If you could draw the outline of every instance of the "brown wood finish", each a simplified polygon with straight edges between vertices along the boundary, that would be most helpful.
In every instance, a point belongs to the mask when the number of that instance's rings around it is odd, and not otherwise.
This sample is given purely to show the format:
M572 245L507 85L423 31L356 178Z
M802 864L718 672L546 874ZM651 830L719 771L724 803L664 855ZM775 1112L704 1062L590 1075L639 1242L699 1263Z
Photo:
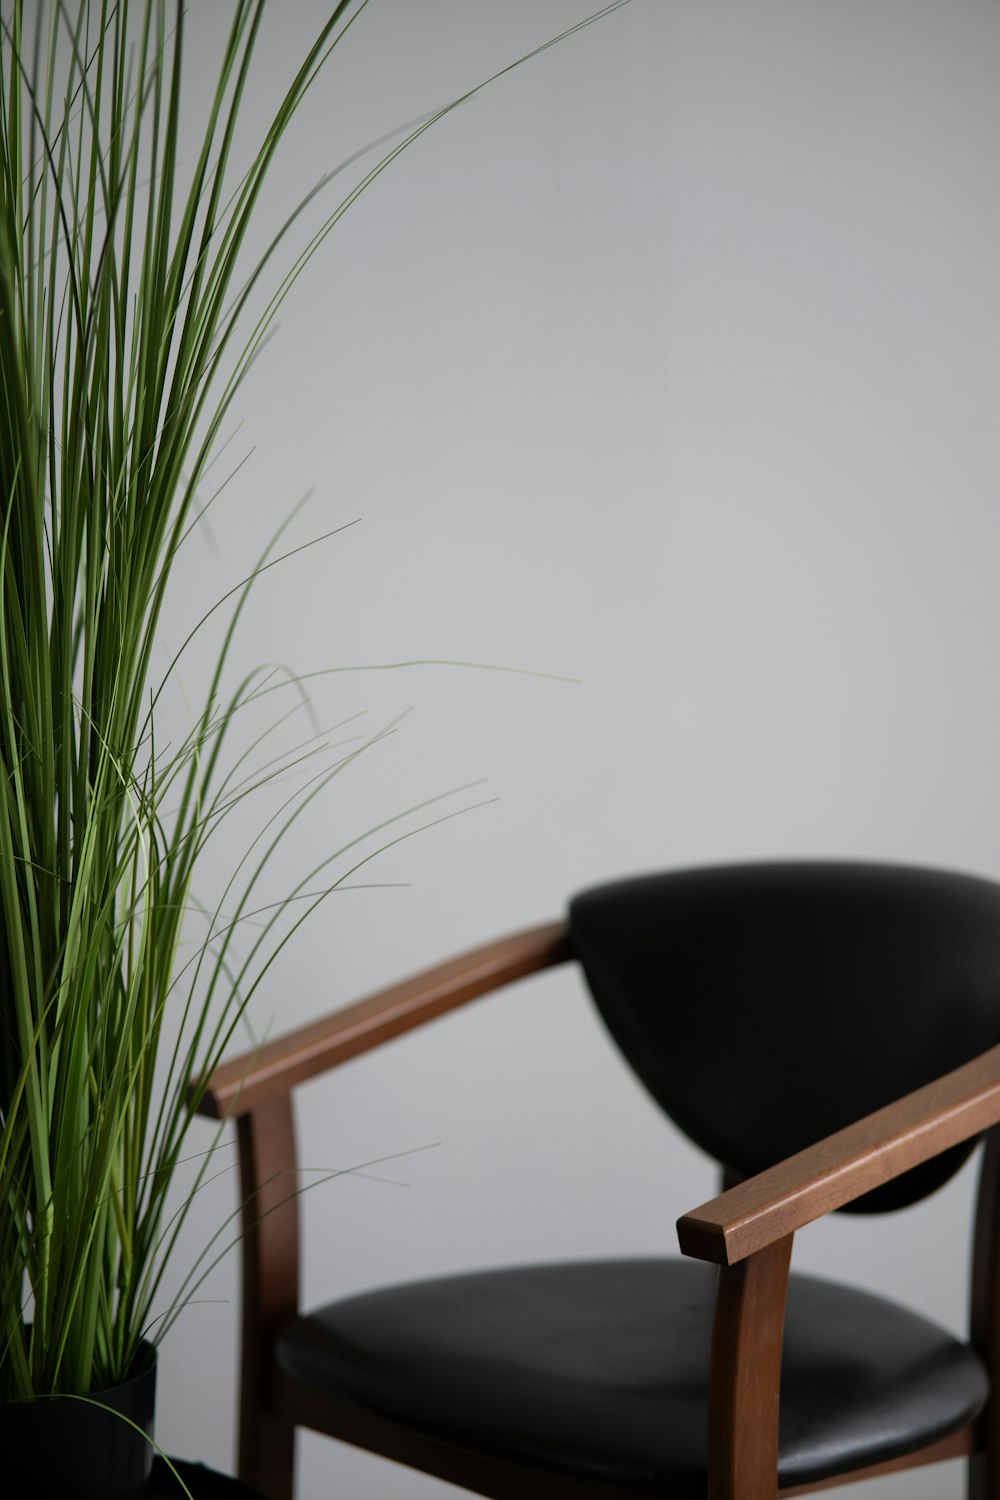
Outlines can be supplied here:
M989 1370L993 1391L1000 1383L1000 1127L995 1127L987 1137L981 1164L974 1233L970 1317L970 1340ZM970 1465L968 1485L969 1500L1000 1500L1000 1401L993 1397L979 1421L979 1452Z
M566 921L556 921L515 934L473 950L287 1034L255 1051L221 1064L210 1077L198 1107L200 1113L214 1118L237 1117L256 1109L262 1102L286 1094L293 1086L490 991L541 970L570 960L574 955Z
M792 1235L734 1265L720 1268L716 1300L711 1365L708 1443L708 1500L775 1500L777 1489L780 1381L785 1310L792 1244Z
M1000 1049L998 1045L961 1067L740 1184L679 1219L678 1236L683 1254L730 1266L947 1149L1000 1122Z
M242 1200L242 1330L240 1423L238 1477L273 1500L293 1500L294 1424L273 1412L270 1387L273 1374L273 1342L280 1328L298 1313L299 1227L294 1128L290 1094L286 1093L241 1116L237 1122Z
M566 924L552 923L485 946L371 997L215 1071L200 1106L202 1114L237 1117L243 1197L244 1331L239 1476L273 1500L292 1500L293 1428L301 1423L496 1500L626 1500L613 1489L533 1472L417 1433L300 1385L275 1367L274 1333L297 1312L299 1232L290 1090L294 1085L494 988L574 957ZM763 1174L737 1184L679 1222L682 1250L722 1264L713 1344L709 1500L771 1500L775 1496L782 1327L792 1234L795 1229L1000 1120L1000 1047ZM972 1337L992 1361L1000 1346L997 1281L1000 1264L1000 1146L993 1140L984 1163L977 1232ZM780 1491L785 1498L970 1453L989 1431L989 1420L912 1454L818 1483ZM982 1464L974 1472L969 1500L1000 1500Z
M278 1410L289 1413L289 1420L448 1482L489 1500L672 1500L661 1489L651 1489L645 1498L603 1485L582 1482L528 1470L413 1431L374 1414L325 1396L279 1372L275 1387ZM924 1449L810 1484L779 1489L778 1500L784 1500L966 1456L973 1451L976 1430L970 1425Z
M441 1479L490 1500L636 1500L634 1493L628 1496L608 1486L546 1474L420 1433L360 1408L322 1394L279 1371L275 1388L279 1409L310 1428ZM650 1493L649 1500L665 1500L660 1491Z

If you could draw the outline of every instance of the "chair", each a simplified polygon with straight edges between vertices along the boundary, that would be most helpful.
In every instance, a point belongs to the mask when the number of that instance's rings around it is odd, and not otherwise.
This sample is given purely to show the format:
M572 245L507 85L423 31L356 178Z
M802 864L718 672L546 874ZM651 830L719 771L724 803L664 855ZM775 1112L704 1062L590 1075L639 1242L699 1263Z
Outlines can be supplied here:
M1000 1332L1000 956L1000 886L971 876L870 864L776 863L660 874L594 889L574 899L567 918L487 945L224 1065L194 1089L202 1113L237 1119L245 1219L240 1477L274 1500L291 1500L294 1425L301 1423L496 1499L765 1500L968 1454L971 1500L1000 1497L1000 1403L988 1399ZM572 959L579 962L610 1033L663 1109L723 1167L723 1193L679 1219L681 1257L531 1266L444 1278L367 1293L304 1315L297 1308L298 1224L290 1089L309 1078L499 986ZM986 1131L975 1229L970 1343L958 1341L915 1313L868 1293L788 1271L794 1231L832 1210L892 1211L925 1197L956 1171Z

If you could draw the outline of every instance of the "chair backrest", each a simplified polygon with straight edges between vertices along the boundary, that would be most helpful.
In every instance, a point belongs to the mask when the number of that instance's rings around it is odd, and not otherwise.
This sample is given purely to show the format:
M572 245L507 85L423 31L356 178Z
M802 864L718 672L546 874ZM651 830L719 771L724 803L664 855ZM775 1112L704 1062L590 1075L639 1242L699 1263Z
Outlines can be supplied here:
M856 863L785 862L674 872L629 880L583 892L570 905L573 941L600 1012L616 1041L654 1097L687 1135L737 1177L750 1175L943 1074L1000 1041L1000 886L984 879L935 870ZM925 1196L955 1173L975 1142L911 1172L853 1205L862 1212L898 1208Z

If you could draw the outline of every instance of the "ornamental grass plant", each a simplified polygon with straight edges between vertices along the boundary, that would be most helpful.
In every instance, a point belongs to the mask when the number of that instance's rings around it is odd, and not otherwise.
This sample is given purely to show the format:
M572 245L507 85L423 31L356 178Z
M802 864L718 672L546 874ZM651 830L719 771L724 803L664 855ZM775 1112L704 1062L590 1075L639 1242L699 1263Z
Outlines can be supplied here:
M161 610L200 510L202 488L235 395L287 290L341 216L399 153L461 100L455 100L402 133L293 253L288 247L297 212L273 230L264 253L248 265L245 241L290 120L370 0L335 3L247 164L234 156L265 0L236 0L196 158L179 170L185 6L160 0L13 0L2 7L0 86L0 1400L101 1390L135 1374L144 1340L164 1337L179 1309L162 1307L164 1272L210 1158L205 1155L179 1210L168 1213L167 1196L199 1097L187 1081L211 1073L276 952L318 901L367 857L351 842L288 893L299 904L265 912L246 947L240 941L266 860L303 810L377 735L343 748L306 746L284 755L269 751L273 722L240 754L230 752L232 726L250 705L296 687L261 669L224 694L226 655L255 578L281 555L277 539L251 578L222 601L230 613L207 694L182 743L159 743L156 706L177 665L153 670ZM200 855L223 821L239 814L259 787L303 765L309 777L254 836L190 958L179 949ZM219 1247L209 1246L183 1283L189 1297ZM390 825L417 812L411 808L385 821L381 844L400 835Z

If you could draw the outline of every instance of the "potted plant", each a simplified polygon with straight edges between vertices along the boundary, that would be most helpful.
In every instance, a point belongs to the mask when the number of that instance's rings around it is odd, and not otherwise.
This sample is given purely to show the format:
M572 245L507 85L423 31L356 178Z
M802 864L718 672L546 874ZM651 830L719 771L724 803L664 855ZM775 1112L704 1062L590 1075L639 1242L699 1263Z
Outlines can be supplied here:
M206 1156L178 1212L167 1218L166 1199L198 1100L187 1081L212 1072L285 932L272 911L239 961L233 940L270 850L348 760L372 742L363 739L319 771L279 814L231 883L193 959L179 963L178 945L200 855L222 821L298 756L226 763L230 731L246 708L280 685L255 673L222 698L227 651L255 578L281 552L277 541L225 603L231 614L206 697L181 745L157 740L157 702L169 675L152 671L158 623L226 413L289 285L363 188L457 100L409 128L333 208L289 265L278 258L297 214L278 227L262 257L246 266L243 248L290 119L368 1L338 0L286 91L248 167L233 160L265 0L236 0L199 151L183 182L178 154L185 21L182 3L54 0L45 8L14 0L2 23L0 82L0 1400L7 1408L59 1396L75 1422L108 1404L126 1414L110 1428L148 1430L154 1349L177 1315L158 1306L165 1268L209 1161ZM126 1472L114 1493L129 1494L137 1476ZM108 1497L119 1481L102 1478L94 1491ZM297 909L292 931L325 891ZM262 302L261 290L276 265L273 294ZM139 1436L139 1477L151 1450Z

